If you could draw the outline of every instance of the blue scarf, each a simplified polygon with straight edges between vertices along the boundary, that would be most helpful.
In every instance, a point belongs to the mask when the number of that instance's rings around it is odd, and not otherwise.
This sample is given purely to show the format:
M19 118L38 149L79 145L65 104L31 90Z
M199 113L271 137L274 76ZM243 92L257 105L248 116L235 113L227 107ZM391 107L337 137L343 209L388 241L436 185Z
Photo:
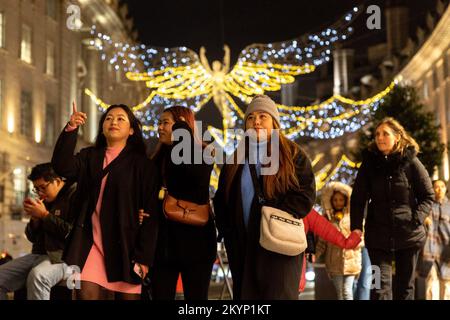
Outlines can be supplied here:
M247 230L249 220L252 203L255 195L255 191L250 170L249 163L248 159L246 159L243 169L241 177L241 194L244 223ZM256 165L255 165L258 178L260 177L261 173L261 164L260 160L262 156L261 156L266 150L267 142L260 142L257 149L253 143L249 150L254 152L257 150L258 154L257 161Z

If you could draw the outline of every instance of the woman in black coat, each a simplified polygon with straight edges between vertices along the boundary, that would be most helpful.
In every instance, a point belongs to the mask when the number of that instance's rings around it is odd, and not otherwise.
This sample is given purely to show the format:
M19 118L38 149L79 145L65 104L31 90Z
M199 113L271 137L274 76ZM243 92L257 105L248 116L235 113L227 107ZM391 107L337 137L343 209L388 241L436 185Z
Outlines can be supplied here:
M152 272L151 284L153 299L158 300L175 300L177 281L181 273L184 296L186 300L207 300L209 285L217 248L214 219L210 216L205 226L195 226L173 221L166 218L163 212L163 191L161 191L158 209L160 224L154 268ZM179 200L183 200L201 205L210 204L209 196L210 178L213 165L205 162L203 156L204 145L195 133L195 120L194 113L188 108L180 106L172 106L163 112L159 121L158 131L159 135L159 144L153 158L159 170L158 188L165 187L168 194ZM183 136L177 141L171 138L174 133L179 133ZM181 151L177 149L183 146L187 147ZM184 158L184 162L179 161L178 157ZM194 153L198 153L196 158Z
M371 298L378 300L399 300L414 299L414 291L415 269L419 253L424 243L426 235L423 223L425 218L430 212L434 194L429 176L425 168L417 157L419 147L414 140L397 121L391 118L386 118L377 125L375 133L375 140L363 154L363 161L358 173L353 189L351 200L351 229L363 229L364 208L368 202L368 208L365 226L365 244L368 250L372 265L380 268L381 286L372 290ZM393 276L393 260L395 264L395 276Z
M259 244L260 232L261 208L254 187L250 171L254 167L268 207L274 207L287 212L298 218L303 218L310 212L315 200L315 180L310 161L302 149L279 133L279 148L270 154L270 168L279 164L279 169L273 172L262 164L266 161L259 157L256 165L249 157L257 144L260 148L276 145L274 138L269 138L274 129L280 129L279 115L276 105L268 96L261 95L255 97L247 108L245 115L245 130L254 129L247 132L256 132L257 139L250 139L246 145L245 159L239 159L239 146L233 157L234 164L227 161L221 171L218 189L214 198L214 206L219 234L224 240L233 280L233 300L248 299L298 299L298 290L302 269L303 253L296 256L287 256L266 250ZM279 154L279 163L276 159L275 154Z
M77 139L78 127L86 122L86 114L77 111L74 103L72 116L68 124L59 137L53 154L52 163L56 172L67 179L74 180L78 183L74 209L76 222L69 236L63 258L67 264L79 267L81 272L81 290L77 291L78 298L85 300L106 299L105 292L116 293L116 299L140 299L141 281L153 263L157 232L157 216L153 215L140 226L138 213L141 209L153 213L158 190L153 182L155 171L150 160L146 157L145 148L139 122L128 107L124 105L113 105L102 115L99 125L99 131L95 145L81 150L78 154L74 155Z

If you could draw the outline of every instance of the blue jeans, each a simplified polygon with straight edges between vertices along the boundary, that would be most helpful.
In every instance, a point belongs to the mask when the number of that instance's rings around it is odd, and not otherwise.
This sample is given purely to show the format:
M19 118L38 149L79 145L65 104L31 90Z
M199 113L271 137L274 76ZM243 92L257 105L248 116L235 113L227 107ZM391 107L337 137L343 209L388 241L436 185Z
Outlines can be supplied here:
M65 274L67 266L65 263L52 264L47 255L33 254L29 254L22 257L12 260L7 263L0 266L0 300L6 300L6 296L7 292L15 291L26 285L27 289L27 300L49 300L51 288L65 278Z
M355 279L355 275L337 275L339 276L334 276L333 275L332 280L335 286L338 300L353 300L353 284Z
M362 267L361 272L356 284L355 288L354 299L357 300L370 300L370 293L372 282L372 270L371 263L367 249L364 247L362 250Z

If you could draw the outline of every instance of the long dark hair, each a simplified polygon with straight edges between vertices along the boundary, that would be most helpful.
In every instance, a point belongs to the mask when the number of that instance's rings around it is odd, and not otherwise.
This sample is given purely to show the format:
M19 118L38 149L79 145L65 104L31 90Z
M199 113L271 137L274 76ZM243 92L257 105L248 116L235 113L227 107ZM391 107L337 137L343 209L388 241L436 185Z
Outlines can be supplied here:
M277 196L285 194L291 189L298 190L300 183L296 175L296 170L295 163L300 152L299 146L295 143L289 140L280 130L279 133L279 160L280 162L279 169L276 174L263 176L263 183L265 196L269 199L276 199ZM230 193L233 180L238 170L239 166L237 162L229 165L230 169L226 171L226 178L225 193L227 198ZM274 129L280 129L280 127L276 121L273 121L273 125Z
M142 154L146 154L146 147L143 138L141 127L142 127L140 122L135 116L131 110L127 105L121 104L117 104L115 105L111 105L101 117L99 122L98 133L96 139L95 146L98 148L103 148L107 146L106 139L103 133L103 124L107 116L110 111L116 108L121 108L126 112L128 119L130 123L130 127L133 129L134 133L128 137L127 141L127 145L131 147L134 151Z

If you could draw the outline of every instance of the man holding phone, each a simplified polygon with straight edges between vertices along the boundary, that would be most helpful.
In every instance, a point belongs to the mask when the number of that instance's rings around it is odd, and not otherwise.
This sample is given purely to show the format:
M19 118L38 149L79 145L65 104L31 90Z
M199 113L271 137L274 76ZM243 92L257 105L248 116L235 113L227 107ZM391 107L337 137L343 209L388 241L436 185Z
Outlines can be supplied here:
M6 292L15 291L27 285L27 300L49 300L51 288L65 278L67 266L62 260L62 255L66 239L72 227L73 220L70 208L76 189L76 184L64 180L55 173L50 163L36 165L28 177L34 186L34 191L39 197L35 199L30 197L26 198L23 204L25 213L31 218L25 229L25 233L29 241L33 242L32 253L16 259L0 266L0 300L6 300Z

